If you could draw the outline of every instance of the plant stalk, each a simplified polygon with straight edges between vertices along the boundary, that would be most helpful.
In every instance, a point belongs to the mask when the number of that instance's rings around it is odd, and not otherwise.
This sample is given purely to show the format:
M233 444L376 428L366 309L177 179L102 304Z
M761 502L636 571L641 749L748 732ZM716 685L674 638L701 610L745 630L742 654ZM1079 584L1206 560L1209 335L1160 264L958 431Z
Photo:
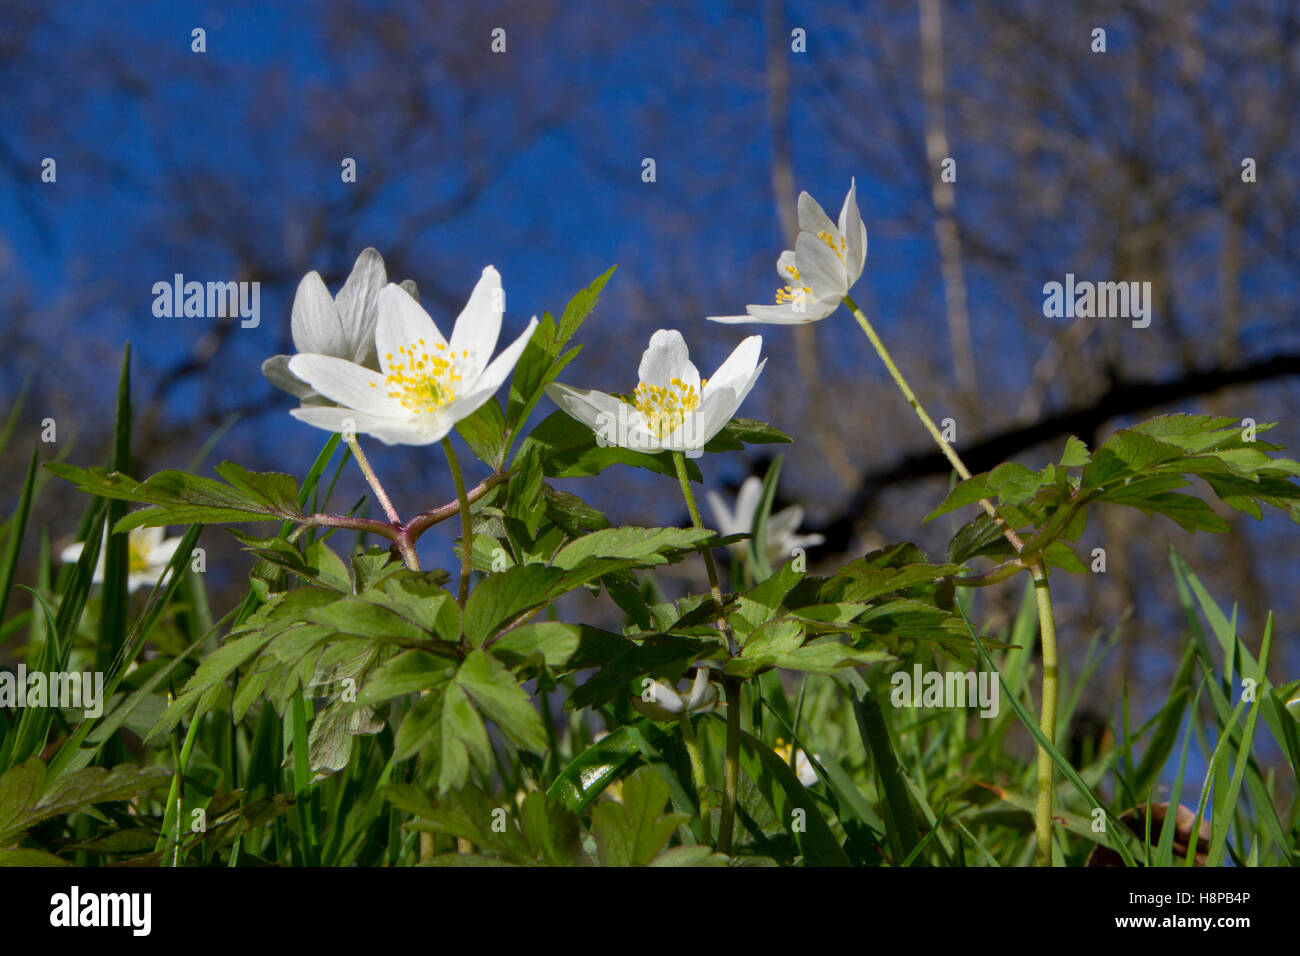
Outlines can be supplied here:
M703 549L701 553L704 559L716 614L716 623L719 629L727 639L733 655L737 652L726 620L722 595L716 566L711 549ZM694 528L704 530L704 526L692 491L683 452L673 451L672 455L681 488Z
M458 603L463 608L467 602L472 563L473 534L470 507L463 476L450 435L443 439L442 444L455 485L457 500L462 522L462 553L459 585L458 590Z
M1041 561L1031 565L1039 618L1041 650L1043 672L1042 676L1040 728L1048 742L1056 743L1058 683L1058 666L1054 615L1047 569ZM1049 867L1053 865L1052 846L1052 830L1054 787L1054 766L1051 756L1040 746L1037 755L1037 788L1035 817L1036 865Z
M1058 683L1055 623L1046 566L1041 557L1026 557L1025 565L1033 578L1039 614L1040 639L1043 661L1041 697L1040 728L1048 740L1055 742ZM971 478L971 473L955 450L945 439L918 399L868 319L850 296L844 295L843 300L883 362L898 388L959 476L964 480ZM1040 747L1037 753L1037 795L1035 811L1036 863L1043 866L1052 866L1052 813L1054 798L1053 763L1047 751ZM1014 529L1002 518L992 501L980 498L980 503L1019 555L1026 551L1025 544ZM1006 566L990 572L989 577L994 578L1005 572ZM980 575L966 583L979 583Z
M689 756L694 784L697 792L701 822L700 831L701 844L712 844L712 796L709 788L707 774L700 754L697 737L692 724L690 714L684 712L679 721L684 742Z
M719 826L719 833L716 848L719 853L730 855L738 792L741 703L741 681L734 677L725 677L723 681L728 711L726 717L726 743L723 798Z
M402 523L398 514L361 447L355 435L345 436L345 440L371 488L390 522L395 526L400 527Z

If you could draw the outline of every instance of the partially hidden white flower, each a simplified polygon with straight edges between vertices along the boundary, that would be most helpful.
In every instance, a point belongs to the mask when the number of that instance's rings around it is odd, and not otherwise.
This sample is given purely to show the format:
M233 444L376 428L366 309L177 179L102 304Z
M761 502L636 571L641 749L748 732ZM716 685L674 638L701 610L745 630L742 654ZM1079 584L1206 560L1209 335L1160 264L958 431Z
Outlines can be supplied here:
M804 518L804 509L800 504L795 504L769 515L766 526L766 553L769 563L776 564L790 556L795 549L819 545L826 539L820 534L798 535L797 531ZM734 512L717 492L710 490L706 495L719 532L723 536L741 533L748 534L752 531L755 514L759 508L762 491L762 480L755 476L750 476L743 482L736 498ZM734 552L745 552L753 542L738 542L730 546Z
M182 539L178 538L165 539L163 527L143 527L131 529L128 533L128 593L144 587L153 587L159 581ZM85 546L84 542L78 542L63 549L59 559L65 563L74 563L80 558ZM105 545L101 547L97 565L93 573L92 583L102 583L105 575L106 548L107 536Z
M639 713L653 720L664 721L677 719L683 715L709 711L717 704L718 696L707 667L698 667L691 689L684 694L669 685L656 681L650 682L640 696L633 697L633 706Z
M799 781L804 787L811 787L818 783L819 778L806 753L801 749L796 752L792 743L785 743L782 738L778 738L772 749L790 766L792 754L794 759L792 766Z
M429 315L403 288L391 283L380 291L374 336L378 362L377 371L338 356L316 353L293 355L287 369L336 405L305 405L290 411L295 418L325 430L369 434L389 445L426 445L442 440L461 419L473 413L492 397L514 368L538 323L535 316L523 333L494 359L489 360L500 336L504 301L499 272L488 265L446 340Z
M599 443L647 452L678 451L696 455L729 422L753 386L767 361L759 361L762 342L761 336L750 336L741 342L710 379L702 380L696 366L690 361L687 345L678 330L656 330L639 364L639 382L630 401L592 389L579 389L556 383L547 386L546 393L561 409L596 432Z
M388 284L382 256L374 248L366 248L358 257L350 274L336 297L332 297L318 272L312 270L299 283L292 306L291 321L292 341L297 352L334 356L374 370L379 370L375 346L375 332L380 291ZM328 400L289 369L291 355L276 355L264 361L262 372L273 385L296 396L305 403L327 404Z
M773 324L801 324L819 320L833 313L863 272L867 251L867 233L857 204L855 181L851 181L851 187L844 201L837 224L832 222L821 206L805 190L798 198L799 233L794 250L784 251L778 260L777 271L786 284L775 293L776 305L748 305L746 316L710 316L708 320L724 323L759 322Z

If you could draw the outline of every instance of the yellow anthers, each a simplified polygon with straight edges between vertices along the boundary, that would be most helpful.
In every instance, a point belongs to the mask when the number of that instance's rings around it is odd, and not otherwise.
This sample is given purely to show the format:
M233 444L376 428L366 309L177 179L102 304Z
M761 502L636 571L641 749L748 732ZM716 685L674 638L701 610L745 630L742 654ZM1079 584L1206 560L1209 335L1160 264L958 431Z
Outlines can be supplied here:
M786 271L793 281L797 282L801 280L801 275L799 270L795 265L791 264L785 267Z
M137 574L148 572L150 567L147 549L128 535L128 572Z
M834 236L826 230L822 230L817 233L817 237L827 245L837 256L843 262L845 261L846 249L846 240L841 236L837 242Z
M399 347L399 361L394 362L392 353L387 354L388 368L385 380L388 397L398 400L404 407L415 413L430 412L448 404L456 398L455 383L461 381L454 355L443 355L447 350L446 343L437 343L431 353L421 338L415 344Z
M799 302L804 301L809 297L812 291L810 287L804 286L792 287L788 285L776 291L775 299L778 304Z
M684 422L687 414L696 410L700 401L700 394L694 387L674 377L666 387L642 382L636 387L633 398L633 404L642 415L647 429L654 435L662 437L672 433Z

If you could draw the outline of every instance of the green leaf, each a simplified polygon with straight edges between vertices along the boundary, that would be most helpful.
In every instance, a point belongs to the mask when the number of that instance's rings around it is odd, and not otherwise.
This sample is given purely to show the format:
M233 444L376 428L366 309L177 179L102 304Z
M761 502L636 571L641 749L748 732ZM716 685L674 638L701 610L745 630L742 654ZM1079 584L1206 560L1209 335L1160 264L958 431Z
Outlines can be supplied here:
M544 621L526 624L507 632L494 642L491 649L492 654L512 669L518 669L530 661L540 658L548 668L559 668L568 662L578 650L583 626L555 621Z
M649 768L640 768L624 782L621 802L608 801L597 804L592 813L593 825L599 861L606 866L644 866L650 863L664 848L675 830L690 818L684 813L664 812L670 796L670 787Z
M732 418L705 446L704 450L711 453L737 450L741 450L747 444L793 443L793 438L771 425L757 420L738 418Z
M558 341L561 345L571 338L594 309L606 284L618 266L613 265L597 278L586 288L574 295L563 311L559 322Z
M155 527L175 524L244 522L274 520L291 520L302 517L295 490L288 507L282 507L281 495L291 478L273 473L249 473L223 462L222 467L242 481L240 487L178 471L163 471L140 483L120 472L110 472L98 467L84 469L60 463L48 463L45 467L53 473L72 482L83 492L112 499L143 503L151 506L129 514L115 524L113 531L120 532L143 526Z
M682 553L697 550L705 542L714 537L714 533L705 529L683 528L648 528L623 527L598 530L573 541L561 549L552 560L552 566L566 570L574 570L593 558L612 558L634 561L647 566L663 564Z
M477 647L503 626L526 611L547 601L551 589L563 575L559 569L537 564L519 565L491 574L479 583L469 595L464 612L464 633L471 646Z
M562 529L570 537L577 538L590 531L607 528L609 523L605 515L574 494L554 488L545 482L542 487L545 503L545 513L547 518Z
M507 451L506 424L504 415L497 399L491 398L471 415L461 420L456 427L458 433L478 458L496 471L503 466Z
M547 791L548 799L558 802L575 813L583 813L605 789L641 763L641 754L637 743L626 727L619 727L591 745L562 769ZM643 732L653 731L653 725L646 720Z
M46 767L38 758L34 757L0 775L0 846L14 843L24 832L43 820L85 809L95 804L131 799L166 784L171 775L166 767L139 767L124 765L113 768L89 767L66 773L52 780L47 780Z
M957 509L984 499L991 498L993 493L989 486L987 474L979 474L960 482L950 492L943 502L923 519L927 522Z
M527 693L505 666L480 648L470 653L457 673L454 683L466 690L480 709L491 719L519 746L536 753L544 753L547 748L546 733L540 716Z
M1067 439L1066 445L1059 463L1060 467L1065 468L1083 467L1090 463L1091 457L1085 444L1075 436L1071 435Z
M768 746L749 734L742 732L740 736L742 749L742 766L789 835L799 847L808 865L845 867L850 865L850 860L836 839L812 794L800 783L791 767Z
M727 618L742 646L753 630L774 617L788 594L805 577L804 572L795 570L793 562L788 562L775 573L746 592L738 596L735 608Z
M641 639L616 655L603 666L599 672L573 691L565 707L574 709L600 706L615 698L621 692L626 693L631 682L646 676L677 675L688 665L707 652L718 647L718 643L675 635L651 635Z
M545 475L552 478L592 476L617 463L642 468L671 477L677 477L671 456L663 453L649 454L613 446L600 446L592 429L561 411L556 411L536 426L520 448L521 455L531 443L539 447ZM693 481L703 481L698 465L688 459L686 468Z

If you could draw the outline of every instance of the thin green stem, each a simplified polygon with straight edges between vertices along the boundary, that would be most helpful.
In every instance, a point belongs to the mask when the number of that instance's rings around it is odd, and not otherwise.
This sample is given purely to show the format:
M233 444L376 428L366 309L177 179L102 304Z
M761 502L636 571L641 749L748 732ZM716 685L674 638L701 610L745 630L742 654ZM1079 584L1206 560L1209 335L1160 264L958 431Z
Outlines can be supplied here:
M1040 728L1048 741L1056 742L1058 683L1058 669L1055 624L1047 570L1041 562L1031 567L1038 609L1043 673L1042 682ZM1052 826L1054 783L1054 768L1052 759L1045 749L1040 746L1037 757L1037 785L1035 822L1036 844L1036 863L1040 866L1052 866Z
M739 776L740 714L740 680L727 676L723 681L728 708L726 734L723 801L720 816L717 849L719 853L730 854ZM732 657L739 652L725 615L725 607L714 560L710 549L702 550L715 607L717 627L726 640ZM692 491L683 452L673 451L672 455L684 498L694 527L702 530L704 526Z
M1029 551L1017 533L1001 516L992 501L981 498L980 503L1019 555L1024 555L1023 565L1029 570L1034 582L1039 613L1040 639L1043 661L1040 728L1048 740L1055 741L1058 685L1055 623L1046 566L1041 557ZM961 478L966 481L972 474L955 450L945 439L914 393L868 319L851 297L845 295L843 301L863 330L901 392ZM1037 795L1035 816L1036 860L1039 865L1052 866L1052 811L1054 799L1053 763L1047 751L1040 747L1037 754ZM1005 565L989 573L989 578L998 578L1009 567ZM983 575L964 583L979 584Z
M869 320L850 296L844 295L843 301L861 327L902 394L955 470L963 480L969 479L972 474L921 404ZM1001 518L991 501L982 498L980 503L999 526L1003 533L1018 551L1024 546L1015 531Z
M455 485L457 500L462 522L462 551L460 577L458 592L458 602L463 609L467 601L471 571L473 542L472 521L469 502L462 472L450 436L443 439L442 444Z
M701 820L700 833L701 844L711 844L712 815L713 802L704 765L699 750L698 742L689 713L683 713L679 720L685 745L689 756L694 784L698 796Z
M741 699L741 681L734 677L725 677L723 681L727 706L726 727L726 743L723 799L720 818L718 840L716 848L719 853L730 854L737 801L739 773Z
M712 597L715 605L716 621L718 628L731 644L731 633L725 617L724 604L715 563L710 549L704 549L701 553L705 562ZM687 505L693 526L703 531L704 527L690 484L690 480L686 469L684 453L673 450L672 455L684 499ZM732 653L736 653L736 648L732 646Z
M393 525L400 526L401 522L398 514L361 447L355 435L345 435L344 438L363 473L385 513Z

